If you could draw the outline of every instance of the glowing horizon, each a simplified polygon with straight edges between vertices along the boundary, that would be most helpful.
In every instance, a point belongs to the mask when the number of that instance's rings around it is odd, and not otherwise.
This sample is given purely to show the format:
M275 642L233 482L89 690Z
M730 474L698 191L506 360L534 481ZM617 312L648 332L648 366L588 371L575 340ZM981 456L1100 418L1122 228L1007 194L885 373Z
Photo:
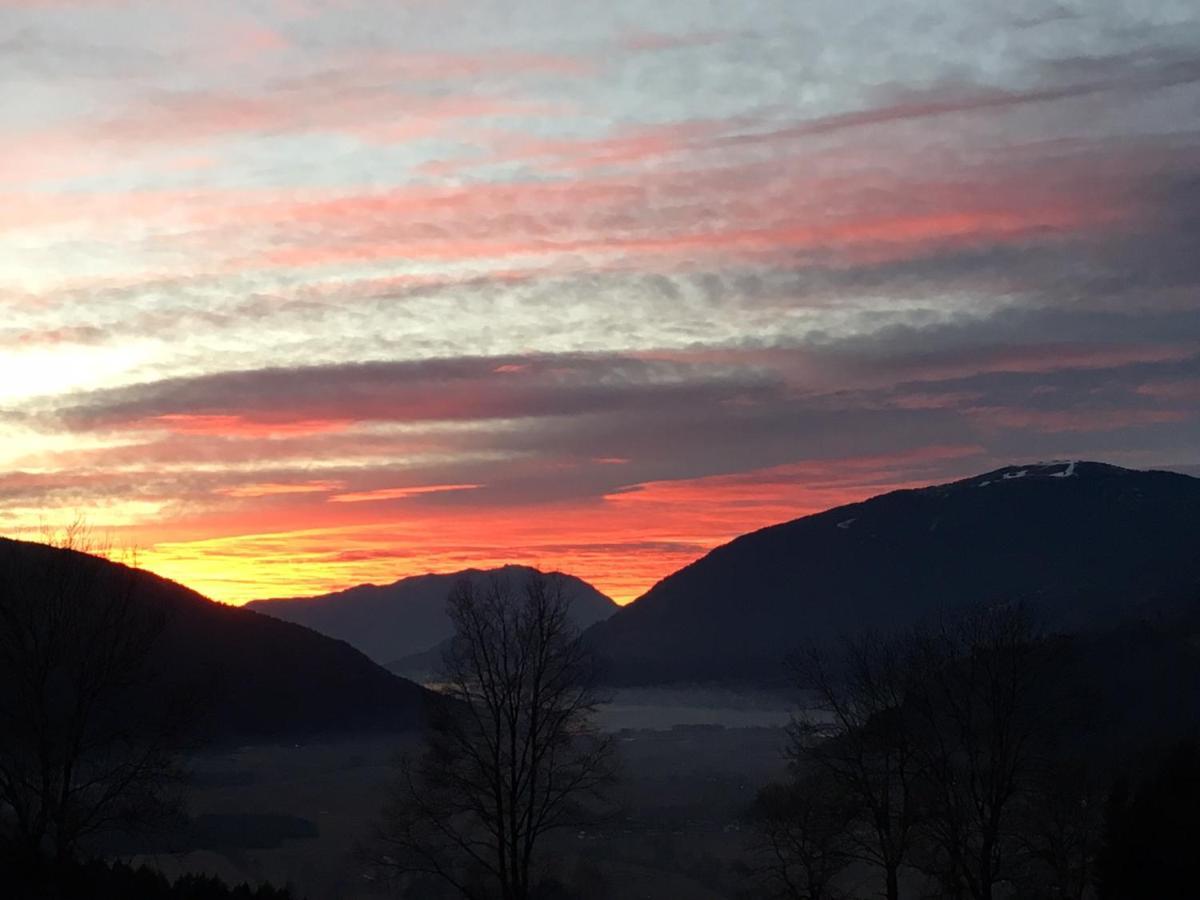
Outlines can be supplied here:
M831 472L814 465L811 473L824 480L813 484L797 481L787 489L771 489L765 485L804 474L790 471L700 479L704 483L672 482L645 485L603 498L599 509L558 511L573 543L588 548L583 554L578 548L528 543L545 539L540 530L495 516L481 522L455 520L455 543L477 525L495 536L493 545L477 537L464 548L431 547L411 533L398 532L401 545L394 554L340 549L337 554L348 558L330 561L328 547L353 548L363 539L368 547L377 547L389 526L361 526L233 536L201 541L159 544L139 555L139 564L222 602L239 603L271 597L314 596L366 583L385 584L415 575L522 564L578 576L622 606L633 601L658 581L716 547L752 530L864 499L882 491L925 485L926 480L873 486L847 486L840 478L830 483ZM621 507L660 507L647 529L632 529ZM293 558L293 568L270 565L273 552ZM264 569L273 571L269 592L259 579Z

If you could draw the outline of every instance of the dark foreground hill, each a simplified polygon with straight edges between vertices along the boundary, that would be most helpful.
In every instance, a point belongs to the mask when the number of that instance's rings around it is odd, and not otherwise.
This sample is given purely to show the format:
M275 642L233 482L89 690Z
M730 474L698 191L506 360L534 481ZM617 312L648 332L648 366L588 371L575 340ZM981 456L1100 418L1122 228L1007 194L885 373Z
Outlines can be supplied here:
M306 626L322 633L348 642L381 664L390 664L407 657L429 651L451 636L453 629L446 612L446 601L455 585L465 577L479 584L491 577L510 579L517 586L538 572L533 568L513 565L491 570L472 569L450 574L430 574L405 578L389 585L361 585L339 592L308 598L259 600L247 604L247 608ZM612 600L581 579L566 575L558 575L571 605L571 613L577 627L583 629L612 615L619 608Z
M744 535L661 581L634 603L588 631L588 640L606 662L614 683L642 683L688 680L779 680L785 655L801 644L820 642L867 626L890 631L965 605L1021 601L1035 607L1047 626L1071 631L1106 625L1161 604L1195 598L1200 582L1200 479L1175 473L1134 471L1098 463L1080 462L1010 467L954 483L891 493Z
M347 732L400 730L418 725L423 717L426 693L421 687L390 674L350 646L302 627L247 610L218 604L182 586L142 570L133 569L81 553L38 544L0 539L0 605L54 590L57 584L71 584L69 596L84 604L107 592L126 592L137 615L158 620L151 658L154 680L145 690L186 697L200 738L263 738ZM0 654L0 670L7 657Z

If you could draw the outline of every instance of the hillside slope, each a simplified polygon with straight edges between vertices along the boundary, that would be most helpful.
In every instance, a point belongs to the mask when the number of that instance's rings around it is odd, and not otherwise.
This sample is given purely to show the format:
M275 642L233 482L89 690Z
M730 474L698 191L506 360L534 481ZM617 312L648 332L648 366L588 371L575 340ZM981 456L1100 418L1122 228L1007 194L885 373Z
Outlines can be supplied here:
M406 729L421 722L428 693L416 685L390 674L350 646L310 630L248 610L218 604L174 582L89 555L32 543L0 539L0 605L52 589L48 586L65 581L80 588L71 592L84 604L99 591L128 591L135 610L161 615L164 624L154 643L152 667L156 674L155 691L182 690L195 701L196 732L204 737L258 738Z
M1105 624L1149 604L1194 594L1200 583L1200 479L1175 473L1134 471L1098 463L1080 462L1010 467L950 484L899 491L757 531L732 541L658 583L642 597L587 633L587 639L608 664L611 679L619 683L725 679L778 680L786 654L801 644L821 641L865 626L891 630L966 604L1020 601L1035 605L1049 626L1070 629Z

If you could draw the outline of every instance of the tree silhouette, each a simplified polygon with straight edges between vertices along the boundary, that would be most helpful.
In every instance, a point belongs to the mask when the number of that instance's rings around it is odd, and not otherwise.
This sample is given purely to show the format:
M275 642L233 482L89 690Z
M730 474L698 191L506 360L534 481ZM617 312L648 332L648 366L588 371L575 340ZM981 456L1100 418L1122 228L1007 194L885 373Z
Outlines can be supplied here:
M94 549L82 528L76 525L52 546L36 547L0 542L0 831L7 854L26 863L47 858L60 867L74 856L87 836L109 828L132 830L173 805L180 717L171 711L163 693L152 691L151 651L166 622L162 613L138 601L134 571L79 552Z
M1024 792L1015 815L1015 829L1019 851L1023 856L1017 881L1021 897L1031 900L1083 900L1090 895L1096 876L1096 863L1104 828L1105 795L1109 782L1104 767L1088 756L1096 749L1084 747L1070 759L1065 755L1051 759Z
M504 900L524 900L535 895L537 850L545 835L555 829L581 823L586 817L580 801L597 797L613 776L611 744L592 729L591 718L601 700L595 686L593 665L568 617L568 602L558 578L537 574L520 586L498 576L480 587L465 579L457 586L447 605L456 631L443 657L444 701L433 710L424 754L402 761L398 777L376 833L372 854L375 862L402 882L433 875L467 898L499 895Z
M1107 807L1103 846L1097 862L1099 873L1099 897L1103 900L1124 900L1131 897L1152 897L1164 900L1180 900L1197 896L1195 852L1200 839L1200 825L1197 821L1197 811L1200 807L1200 743L1187 739L1173 747L1138 779L1120 778L1114 786Z
M849 828L856 857L883 870L885 897L898 898L902 869L918 868L939 885L940 897L990 900L998 890L1021 889L1023 896L1079 900L1090 886L1099 831L1097 800L1104 777L1097 767L1070 762L1070 753L1084 732L1067 699L1072 680L1063 669L1064 648L1042 635L1026 611L1018 607L992 607L929 624L887 639L869 633L843 640L833 655L810 649L792 663L798 683L813 699L791 727L787 749L795 774L829 779L855 802Z
M751 847L753 857L752 870L758 877L765 895L793 900L836 900L843 895L836 890L835 881L855 858L854 823L855 811L853 801L836 781L817 775L786 784L770 785L760 790L751 811L751 819L756 837Z
M1026 859L1019 814L1036 794L1038 779L1049 763L1048 752L1058 725L1057 683L1049 646L1022 608L981 609L921 631L911 642L909 690L904 705L916 742L921 774L923 868L938 879L949 896L991 900L998 885L1016 882Z
M856 637L843 639L834 656L813 648L794 657L790 663L797 683L808 691L811 701L790 726L787 754L795 770L835 781L852 801L854 813L848 831L856 857L883 870L885 897L895 900L899 897L899 872L910 854L918 818L915 788L918 761L916 747L903 711L909 673L903 646L868 632Z
M153 900L292 900L293 894L287 889L264 884L253 887L244 883L232 887L214 876L191 874L182 875L172 881L161 873L144 865L136 868L121 862L107 863L98 859L85 862L64 863L59 869L55 893L48 893L44 885L25 882L6 873L3 884L7 900Z

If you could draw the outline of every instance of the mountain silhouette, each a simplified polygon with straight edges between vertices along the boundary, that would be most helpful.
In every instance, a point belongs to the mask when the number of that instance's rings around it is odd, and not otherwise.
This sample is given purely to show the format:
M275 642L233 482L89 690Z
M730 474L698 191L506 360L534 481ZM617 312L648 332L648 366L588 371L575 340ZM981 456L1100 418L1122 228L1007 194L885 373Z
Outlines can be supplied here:
M949 484L894 492L743 535L661 581L639 599L588 631L585 638L604 660L614 684L703 680L777 681L784 677L783 659L795 648L861 629L895 630L967 605L1022 602L1034 608L1048 627L1071 631L1106 625L1159 604L1195 600L1200 586L1200 479L1178 473L1130 470L1094 462L1061 462L1008 467Z
M428 694L421 688L386 671L351 646L308 629L241 608L216 603L187 588L156 575L76 551L0 538L0 604L14 601L16 592L47 590L48 581L64 578L85 588L78 591L78 603L88 603L102 591L127 591L133 608L162 622L153 644L151 663L155 676L147 691L180 691L194 702L195 731L200 738L265 738L368 731L399 731L421 723ZM0 654L0 679L4 678L5 657Z
M284 620L304 625L329 636L348 642L382 665L388 665L411 656L432 651L452 634L453 627L446 613L446 601L455 585L464 577L480 584L492 577L510 579L516 588L539 571L529 567L511 565L489 570L470 569L450 574L429 574L405 578L388 585L367 584L320 596L301 598L259 600L246 604L247 608ZM560 574L576 627L583 629L612 615L619 608L613 601L579 578Z

